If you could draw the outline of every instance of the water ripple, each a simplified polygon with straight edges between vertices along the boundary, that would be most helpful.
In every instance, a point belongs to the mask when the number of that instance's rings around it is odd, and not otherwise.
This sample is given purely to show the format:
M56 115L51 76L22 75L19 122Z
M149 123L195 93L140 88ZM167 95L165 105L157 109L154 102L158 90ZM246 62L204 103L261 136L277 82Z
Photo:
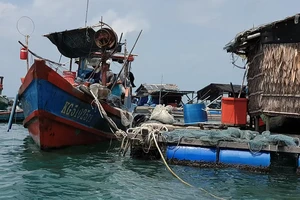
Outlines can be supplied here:
M212 197L200 190L200 187L220 197L234 199L298 199L299 187L299 177L294 175L280 174L256 174L234 169L203 169L181 166L171 166L174 171L183 179L196 187L192 188L185 185L171 175L161 161L150 161L134 160L127 156L125 157L118 156L117 143L92 146L73 147L49 152L40 151L27 134L27 130L20 125L13 125L11 132L6 132L6 124L0 124L0 156L0 199L117 199L161 199L165 200L172 199L212 199Z

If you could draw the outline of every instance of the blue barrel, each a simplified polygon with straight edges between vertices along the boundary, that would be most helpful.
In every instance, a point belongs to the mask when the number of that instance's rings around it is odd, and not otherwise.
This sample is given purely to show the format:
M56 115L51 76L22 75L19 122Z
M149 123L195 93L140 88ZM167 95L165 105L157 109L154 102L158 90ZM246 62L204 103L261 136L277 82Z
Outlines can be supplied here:
M185 124L194 124L200 122L206 122L207 120L207 116L206 107L204 103L200 103L198 104L184 104L183 106L184 116L184 120Z
M167 149L166 153L167 159L174 159L190 161L207 162L216 162L216 149L212 148L193 147L187 146L168 146Z
M230 150L220 150L219 157L219 162L222 163L227 164L246 165L260 167L268 167L270 164L270 153L260 153L256 155L255 155L248 151Z
M210 114L215 115L221 115L221 110L208 110L207 112Z

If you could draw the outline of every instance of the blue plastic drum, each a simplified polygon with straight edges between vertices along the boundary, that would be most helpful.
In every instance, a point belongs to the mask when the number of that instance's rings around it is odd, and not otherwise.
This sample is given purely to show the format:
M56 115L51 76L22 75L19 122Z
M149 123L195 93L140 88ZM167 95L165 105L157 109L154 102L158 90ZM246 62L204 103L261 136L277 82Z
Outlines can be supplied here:
M205 162L216 162L216 149L212 148L195 147L183 146L169 146L167 147L167 151L166 153L167 159L171 159L184 160L190 161Z
M205 122L208 120L207 117L206 107L205 104L201 103L197 104L184 104L183 106L184 116L184 120L185 124L195 124L201 122Z
M270 153L259 153L256 155L255 155L248 151L232 150L220 150L219 158L219 162L222 163L228 164L245 165L260 167L268 167L270 164Z

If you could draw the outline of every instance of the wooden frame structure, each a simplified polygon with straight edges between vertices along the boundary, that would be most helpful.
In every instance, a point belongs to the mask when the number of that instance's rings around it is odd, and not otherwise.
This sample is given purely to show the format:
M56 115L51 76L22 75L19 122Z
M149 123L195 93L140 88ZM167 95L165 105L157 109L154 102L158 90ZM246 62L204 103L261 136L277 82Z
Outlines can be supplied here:
M238 34L235 38L224 47L227 52L247 58L247 65L249 66L244 68L248 71L247 75L249 99L248 112L251 117L256 117L262 114L267 115L266 125L268 131L269 125L269 116L280 116L292 118L300 118L300 20L299 22L300 13L282 20L277 21L254 28Z

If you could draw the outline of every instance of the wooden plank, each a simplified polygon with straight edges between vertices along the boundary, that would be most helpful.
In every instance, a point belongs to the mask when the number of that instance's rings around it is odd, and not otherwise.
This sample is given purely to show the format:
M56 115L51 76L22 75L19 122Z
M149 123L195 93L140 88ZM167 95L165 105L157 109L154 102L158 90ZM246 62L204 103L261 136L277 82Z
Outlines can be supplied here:
M261 149L261 151L273 152L277 152L294 153L300 153L300 148L298 147L293 147L272 145L268 145L268 146ZM220 142L218 146L221 148L238 149L249 150L249 148L248 143L244 143L230 142Z
M172 142L168 142L168 145L183 145L187 146L206 147L214 148L218 147L221 149L229 149L244 150L248 150L250 151L248 143L230 142L222 141L217 144L219 145L214 145L209 142L205 142L197 139L187 138L182 138L179 143L176 141ZM285 146L269 145L261 149L261 151L270 152L276 152L293 153L300 154L300 147ZM166 143L165 139L161 136L158 137L158 142L161 143ZM129 138L133 138L133 134L129 134ZM135 138L142 139L140 135Z

